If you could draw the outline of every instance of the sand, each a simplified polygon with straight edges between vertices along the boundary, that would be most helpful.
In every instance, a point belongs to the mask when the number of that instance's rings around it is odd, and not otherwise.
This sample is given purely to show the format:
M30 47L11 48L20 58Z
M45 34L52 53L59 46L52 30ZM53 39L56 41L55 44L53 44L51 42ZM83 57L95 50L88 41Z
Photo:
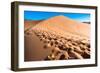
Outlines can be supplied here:
M43 20L34 21L30 20L25 20L24 25L24 31L26 31L37 24Z
M66 60L79 59L83 59L90 58L90 24L82 23L60 15L61 16L56 16L46 20L42 21L38 23L34 26L33 26L26 32L25 33L25 61L29 61L44 60Z
M45 59L51 52L50 53L51 49L50 48L46 49L44 49L44 43L39 40L39 38L33 33L31 34L27 33L29 34L25 34L24 38L25 36L25 44L24 42L25 46L25 58L24 56L25 59L23 60L28 61L39 61Z

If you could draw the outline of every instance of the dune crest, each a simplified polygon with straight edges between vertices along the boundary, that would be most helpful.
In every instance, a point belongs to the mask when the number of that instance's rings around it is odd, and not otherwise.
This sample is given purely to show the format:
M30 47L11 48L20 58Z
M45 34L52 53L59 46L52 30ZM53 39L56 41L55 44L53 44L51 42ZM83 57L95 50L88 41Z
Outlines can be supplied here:
M64 35L70 34L76 36L89 38L90 32L90 25L85 23L78 22L74 20L68 18L64 16L60 15L61 16L56 16L42 22L41 22L34 27L33 28L33 29L36 28L40 29L38 28L42 29L40 28L44 29L48 29L49 31L53 31L57 33L58 33L58 32L63 34Z

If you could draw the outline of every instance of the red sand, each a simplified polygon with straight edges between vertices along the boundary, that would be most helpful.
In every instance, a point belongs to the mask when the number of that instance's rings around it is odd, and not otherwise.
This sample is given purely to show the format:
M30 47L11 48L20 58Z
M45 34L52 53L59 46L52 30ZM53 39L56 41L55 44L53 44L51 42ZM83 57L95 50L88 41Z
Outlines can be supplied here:
M25 22L25 26L26 30L28 28L30 29L26 32L25 33L25 61L30 61L43 60L47 58L48 59L54 60L55 59L69 59L73 58L71 59L79 58L77 59L89 58L90 56L90 47L89 49L87 45L91 45L89 43L90 37L90 24L89 24L78 22L74 20L68 18L61 15L59 16L53 17L49 19L45 20L35 24L36 23L30 22ZM52 47L52 44L50 48L48 48L48 46L46 51L44 47L42 47L46 44L47 46L47 43L42 42L48 40L48 36L49 37L52 39L53 37L57 37L57 40L62 39L60 40L66 42L67 45L71 44L71 47L70 47L72 51L68 51L62 50L60 49L64 49L64 48ZM34 24L36 26L31 26L30 23ZM54 54L58 52L60 52L60 54L56 55L57 54ZM74 45L72 45L72 43L77 44L76 46ZM85 40L85 45L82 45L82 42L83 44ZM51 40L49 40L49 45L51 42ZM61 56L63 55L65 56L60 58L60 56ZM70 41L67 43L68 40L72 40ZM69 47L65 47L67 50L68 48ZM55 42L53 38L53 43ZM57 44L53 44L56 46L57 46ZM63 42L59 42L57 43L61 43ZM67 40L64 39L67 38ZM54 52L51 51L54 50ZM77 49L72 49L75 48ZM64 45L66 44L62 44ZM63 47L65 46L61 46ZM32 28L29 28L30 27ZM40 35L41 34L43 35ZM84 49L86 50L83 50Z

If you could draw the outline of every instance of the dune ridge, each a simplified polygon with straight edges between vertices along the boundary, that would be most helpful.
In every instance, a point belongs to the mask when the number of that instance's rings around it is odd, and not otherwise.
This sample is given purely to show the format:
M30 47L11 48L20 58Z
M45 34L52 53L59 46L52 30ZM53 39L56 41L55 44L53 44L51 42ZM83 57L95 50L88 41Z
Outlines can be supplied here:
M60 34L60 32L64 34L65 36L67 32L69 34L74 34L74 37L76 35L77 37L77 34L80 38L80 36L84 37L89 38L90 32L90 25L89 25L85 23L78 22L74 20L68 18L61 15L60 16L56 16L47 20L41 22L34 27L33 28L33 29L36 28L40 29L38 28L42 29L40 28L44 29L42 28L47 29L49 29L47 30L53 31L57 33L59 32Z

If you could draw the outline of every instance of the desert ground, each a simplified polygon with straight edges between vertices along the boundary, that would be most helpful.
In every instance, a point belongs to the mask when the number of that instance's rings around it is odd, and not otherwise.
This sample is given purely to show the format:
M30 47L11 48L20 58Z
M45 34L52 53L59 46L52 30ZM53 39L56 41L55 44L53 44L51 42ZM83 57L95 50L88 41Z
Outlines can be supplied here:
M25 33L24 38L25 36L25 43L24 41L25 47L25 53L24 57L25 61L33 61L50 60L66 60L81 59L85 59L90 58L90 53L91 49L90 44L90 24L79 22L71 19L62 15L58 15L60 16L57 16L50 18L46 20L36 21L25 21L25 27L24 31Z

